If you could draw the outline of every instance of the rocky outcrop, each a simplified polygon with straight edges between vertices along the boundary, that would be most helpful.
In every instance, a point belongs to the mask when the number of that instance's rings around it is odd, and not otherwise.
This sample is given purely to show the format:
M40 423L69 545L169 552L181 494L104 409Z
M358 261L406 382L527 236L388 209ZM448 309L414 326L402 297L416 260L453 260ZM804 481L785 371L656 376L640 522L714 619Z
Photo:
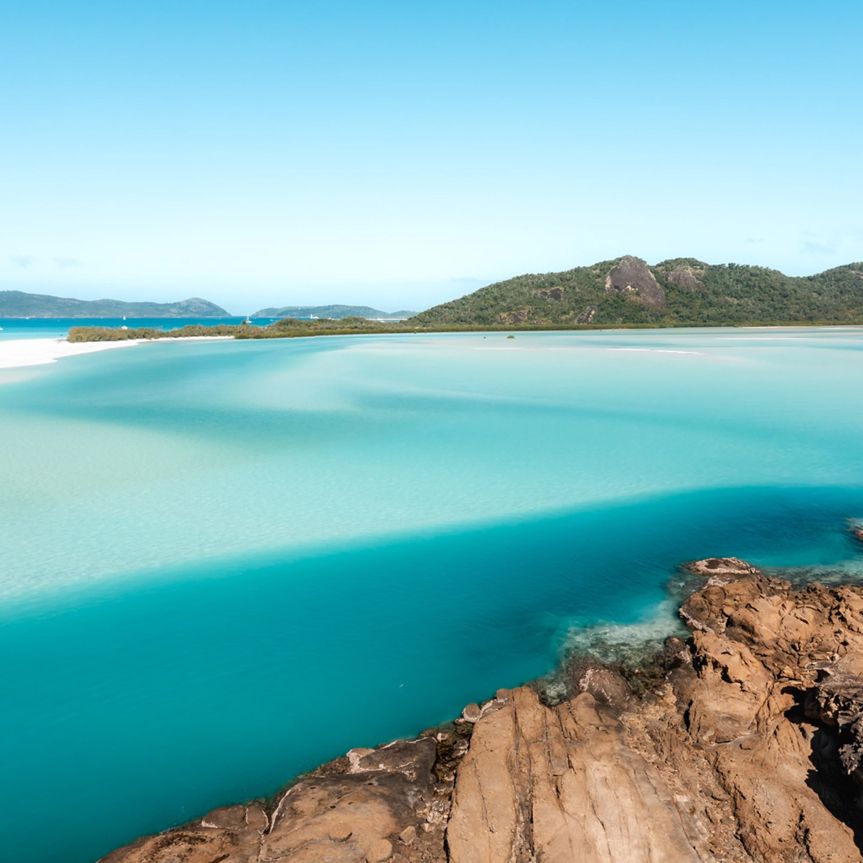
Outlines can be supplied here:
M510 860L589 861L710 860L710 823L702 823L687 810L688 797L682 785L665 777L650 748L644 753L627 739L627 725L586 691L552 709L543 705L534 691L525 687L508 694L499 707L477 724L469 751L460 766L447 833L450 859L454 863L503 863Z
M698 268L689 265L678 265L667 272L666 278L670 283L691 291L697 291L704 290L704 285L700 279L704 272L704 267Z
M550 300L560 302L563 298L564 288L558 286L546 289L535 289L532 295L540 299Z
M567 678L569 690L553 702L535 687L502 691L487 703L468 705L454 725L374 750L357 750L303 778L272 801L218 810L197 822L140 841L105 858L110 863L361 863L390 860L400 863L726 863L849 863L860 860L863 831L863 587L812 585L797 588L734 558L713 558L687 565L702 583L682 604L681 615L692 631L688 639L671 638L655 660L649 692L643 694L615 669L582 662Z
M758 574L759 570L747 562L735 557L712 557L685 563L683 569L695 575L710 576L738 576Z
M376 749L358 749L304 777L272 802L222 808L191 824L139 841L104 858L103 863L260 863L264 861L289 861L293 863L379 863L386 860L443 860L444 856L444 831L454 776L447 768L448 757L460 757L468 743L457 733L440 732L436 737L427 736L411 741L398 741Z
M597 306L589 306L577 314L575 321L578 324L589 324L593 322L597 313Z
M619 261L609 272L606 277L605 286L608 293L626 295L648 306L658 308L664 307L666 303L665 291L659 284L645 261L639 258L631 256L624 256Z
M527 323L531 317L531 310L526 307L500 312L497 317L497 323L510 326L518 326Z

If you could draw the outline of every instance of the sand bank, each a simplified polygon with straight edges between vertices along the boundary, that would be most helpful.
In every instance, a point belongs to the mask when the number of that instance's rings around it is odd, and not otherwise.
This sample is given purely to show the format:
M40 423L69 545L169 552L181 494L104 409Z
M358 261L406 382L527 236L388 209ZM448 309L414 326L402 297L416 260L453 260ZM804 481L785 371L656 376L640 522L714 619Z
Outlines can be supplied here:
M55 362L63 358L112 349L125 348L151 342L166 343L179 341L223 339L229 337L203 337L169 338L154 340L141 339L137 340L97 342L81 342L71 343L64 339L49 338L15 339L4 340L0 337L0 369L7 369L42 365Z

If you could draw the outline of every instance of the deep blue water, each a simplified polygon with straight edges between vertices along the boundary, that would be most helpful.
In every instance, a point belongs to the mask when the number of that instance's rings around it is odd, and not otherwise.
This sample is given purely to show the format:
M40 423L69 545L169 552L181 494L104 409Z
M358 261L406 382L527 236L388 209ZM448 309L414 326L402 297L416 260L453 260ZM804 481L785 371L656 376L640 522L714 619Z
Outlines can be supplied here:
M220 804L271 793L295 774L354 746L371 745L451 718L467 703L550 671L573 634L590 627L674 626L665 588L680 561L712 554L735 554L765 565L863 568L845 527L848 517L863 515L863 403L853 395L863 364L859 330L535 335L348 338L249 343L159 344L71 359L0 385L0 549L0 649L5 681L0 691L0 831L5 859L84 863L135 837L185 820Z

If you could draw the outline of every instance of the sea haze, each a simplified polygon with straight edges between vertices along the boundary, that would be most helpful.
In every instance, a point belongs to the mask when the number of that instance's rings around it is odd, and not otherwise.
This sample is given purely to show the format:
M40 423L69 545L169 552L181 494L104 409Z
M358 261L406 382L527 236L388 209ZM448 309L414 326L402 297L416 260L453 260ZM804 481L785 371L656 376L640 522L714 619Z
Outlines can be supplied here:
M863 514L863 402L856 395L863 370L863 332L836 329L732 330L371 336L241 342L161 343L65 360L51 367L5 372L0 389L0 616L0 649L7 679L0 691L0 835L9 858L48 863L62 843L64 863L87 863L123 842L193 817L217 805L272 792L294 774L355 746L373 744L450 718L467 702L547 672L585 628L674 625L664 587L681 559L733 553L766 565L858 567L845 522Z

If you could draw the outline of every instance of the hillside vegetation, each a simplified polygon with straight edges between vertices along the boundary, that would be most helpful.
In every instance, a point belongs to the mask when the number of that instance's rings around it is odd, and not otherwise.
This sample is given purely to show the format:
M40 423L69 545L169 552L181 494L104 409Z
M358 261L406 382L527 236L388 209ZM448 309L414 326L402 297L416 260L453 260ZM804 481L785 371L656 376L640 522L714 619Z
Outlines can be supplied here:
M303 319L285 318L265 326L250 324L195 324L167 330L148 327L142 328L128 328L93 326L77 326L70 329L68 336L69 342L111 341L172 339L195 337L233 337L239 339L255 339L284 338L323 335L347 335L367 333L382 333L415 332L416 327L407 327L397 322L381 322L359 317L350 317L341 319Z
M493 284L464 297L434 307L411 318L409 322L423 328L450 327L492 327L665 326L699 326L779 324L863 324L863 263L849 264L809 277L791 277L773 269L735 264L711 265L692 258L671 259L650 267L638 257L624 257L558 273L523 275Z

